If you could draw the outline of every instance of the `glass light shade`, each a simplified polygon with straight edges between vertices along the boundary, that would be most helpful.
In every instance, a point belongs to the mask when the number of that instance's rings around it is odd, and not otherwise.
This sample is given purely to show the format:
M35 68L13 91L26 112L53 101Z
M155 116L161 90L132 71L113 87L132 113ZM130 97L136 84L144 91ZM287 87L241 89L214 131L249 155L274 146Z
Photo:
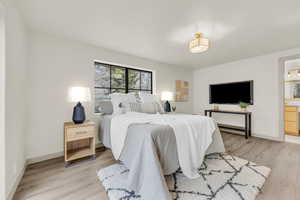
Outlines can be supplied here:
M174 97L173 98L173 93L168 91L165 91L161 93L161 100L164 101L173 101Z
M69 90L69 101L72 102L87 102L91 101L91 96L90 89L86 87L71 87Z
M191 53L198 53L203 52L207 50L208 50L209 46L209 40L207 38L203 38L203 35L201 34L195 34L195 39L191 40L189 43L189 48Z

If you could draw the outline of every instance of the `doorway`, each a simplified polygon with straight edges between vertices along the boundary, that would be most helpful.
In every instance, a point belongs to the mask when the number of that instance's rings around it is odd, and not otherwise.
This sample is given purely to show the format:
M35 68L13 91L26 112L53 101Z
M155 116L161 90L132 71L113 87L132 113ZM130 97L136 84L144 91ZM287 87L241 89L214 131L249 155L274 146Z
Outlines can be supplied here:
M282 111L283 133L282 137L284 141L289 142L296 143L300 144L300 55L296 55L281 59L281 63L280 67L282 67L280 72L282 79L281 79L283 84L282 89L282 101L281 105L283 105L281 111Z

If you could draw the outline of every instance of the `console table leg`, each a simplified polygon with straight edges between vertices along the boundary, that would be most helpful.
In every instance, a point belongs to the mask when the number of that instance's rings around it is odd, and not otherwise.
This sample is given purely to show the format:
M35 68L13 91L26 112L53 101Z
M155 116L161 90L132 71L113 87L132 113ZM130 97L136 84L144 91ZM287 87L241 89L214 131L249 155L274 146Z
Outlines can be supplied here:
M238 127L222 125L222 126L226 128L240 131L244 131L245 135L246 140L247 139L252 135L251 124L251 112L237 112L233 111L215 110L204 110L205 117L206 116L212 117L212 113L216 112L217 113L224 113L233 114L244 115L245 119L245 127ZM220 127L221 127L221 124L217 125Z
M248 116L246 113L245 118L245 138L248 139Z
M251 113L249 116L249 136L253 135L252 134L251 125Z

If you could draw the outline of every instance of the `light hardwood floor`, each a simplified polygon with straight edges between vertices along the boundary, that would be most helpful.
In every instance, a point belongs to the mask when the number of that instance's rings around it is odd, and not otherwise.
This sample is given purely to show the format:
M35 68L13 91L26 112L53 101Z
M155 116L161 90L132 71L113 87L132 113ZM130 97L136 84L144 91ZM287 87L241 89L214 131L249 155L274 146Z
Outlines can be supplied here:
M103 187L99 182L96 175L96 170L115 163L110 150L103 152L98 152L96 160L85 161L65 169L64 165L63 158L50 160L28 166L21 182L14 197L14 200L84 200L106 200L107 197ZM300 145L295 144L275 142L252 137L246 141L243 136L222 133L224 141L228 153L272 168L272 172L265 185L262 193L258 196L257 200L300 200Z

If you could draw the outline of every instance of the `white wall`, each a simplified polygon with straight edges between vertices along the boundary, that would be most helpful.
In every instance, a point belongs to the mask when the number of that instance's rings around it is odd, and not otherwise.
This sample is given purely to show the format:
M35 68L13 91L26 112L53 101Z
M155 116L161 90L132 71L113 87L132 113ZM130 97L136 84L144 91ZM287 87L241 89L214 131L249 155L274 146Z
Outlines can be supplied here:
M0 199L5 199L5 141L5 90L5 22L4 17L5 17L4 13L4 9L1 2L0 3Z
M63 151L63 123L66 121L71 121L72 111L74 104L67 102L67 96L68 88L74 86L87 86L93 89L94 79L94 60L99 60L145 68L155 71L156 77L157 92L168 90L174 91L176 79L185 80L192 82L192 70L184 68L177 68L136 57L115 52L70 40L47 35L42 33L32 32L30 36L29 61L29 108L30 112L28 116L28 135L26 139L27 158L36 158L47 155L59 153ZM93 114L93 101L89 104L85 105L87 112L87 118L97 121L100 117ZM187 103L177 103L178 111L189 112L193 111L191 101Z
M10 198L16 187L21 176L22 176L25 163L25 145L26 119L26 112L27 106L26 102L27 88L27 81L26 77L27 71L27 42L27 34L26 29L20 16L17 9L13 6L13 1L5 1L5 12L6 16L5 20L6 40L5 42L6 46L5 52L6 56L6 73L5 110L5 121L6 119L5 129L6 133L5 138L5 163L6 167L5 171L6 177L5 176L6 184L6 196Z
M193 89L194 93L194 111L203 113L204 109L209 109L213 107L209 103L209 84L230 82L248 80L254 80L254 105L248 109L253 112L252 123L253 121L253 133L258 136L273 139L281 139L282 131L281 129L283 121L281 108L283 100L283 76L284 70L279 68L279 59L282 57L291 56L300 53L300 49L293 49L288 51L273 53L273 54L247 59L225 64L195 70L194 77L194 85ZM241 117L232 115L216 114L215 115L216 120L235 125L242 125L243 121ZM239 110L240 108L236 105L220 105L220 109Z

